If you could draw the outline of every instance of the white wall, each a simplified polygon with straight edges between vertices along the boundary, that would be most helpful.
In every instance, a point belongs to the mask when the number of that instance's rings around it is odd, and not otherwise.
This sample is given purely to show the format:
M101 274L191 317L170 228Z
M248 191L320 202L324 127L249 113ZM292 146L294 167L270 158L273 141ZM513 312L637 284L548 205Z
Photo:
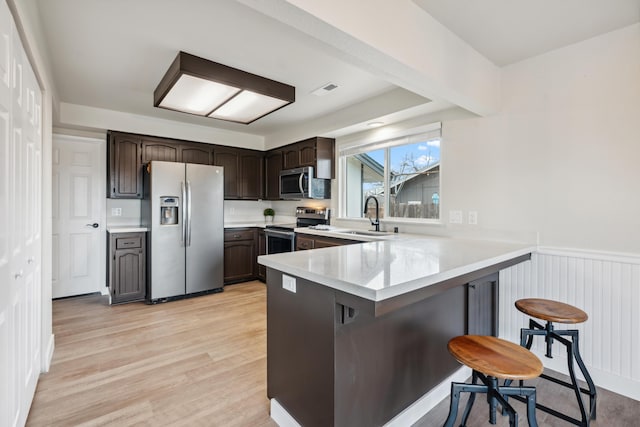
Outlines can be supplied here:
M383 221L383 230L398 225L401 231L489 238L527 240L545 246L640 254L640 199L637 195L640 176L640 23L620 30L508 66L502 70L503 75L501 111L493 116L479 117L459 109L451 109L402 123L338 139L338 147L382 137L437 121L442 121L441 225L431 225L406 222ZM455 225L447 223L449 210L462 210L465 224ZM478 211L478 226L466 225L468 211ZM337 191L334 191L334 206L337 206Z
M492 117L451 120L443 123L442 197L448 209L478 210L480 228L539 231L541 245L548 246L632 253L640 254L640 200L638 196L640 149L640 23L620 30L504 68L502 111Z

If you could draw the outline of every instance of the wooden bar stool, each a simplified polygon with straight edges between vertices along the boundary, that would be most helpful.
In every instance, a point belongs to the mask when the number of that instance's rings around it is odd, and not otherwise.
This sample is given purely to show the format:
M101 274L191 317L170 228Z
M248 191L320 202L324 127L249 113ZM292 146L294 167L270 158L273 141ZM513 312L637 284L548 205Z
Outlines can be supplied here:
M536 392L535 387L514 386L499 386L498 379L523 380L539 377L544 367L538 357L526 349L513 343L491 336L465 335L452 338L448 344L448 350L458 361L472 369L472 384L452 382L450 411L443 427L452 427L457 417L459 399L461 391L471 393L462 417L460 426L465 426L474 402L476 393L486 393L490 409L489 423L496 424L496 404L500 404L509 417L509 426L518 426L518 414L508 402L506 396L517 396L526 400L527 406L527 417L529 426L537 426L535 414L536 400ZM479 378L483 384L476 384Z
M530 318L529 328L521 328L521 345L530 350L535 335L541 335L545 337L546 347L546 357L552 358L552 346L555 340L561 343L566 347L568 367L571 383L541 373L540 377L569 388L573 389L577 399L582 419L573 418L541 404L536 404L537 408L578 426L588 426L591 420L596 418L596 399L597 395L595 386L584 364L579 351L579 330L556 330L552 322L567 324L575 324L585 322L589 316L582 310L570 305L552 300L531 298L516 300L515 305L518 310L532 317L546 321L544 326ZM575 376L574 359L585 379L588 389L580 387ZM581 393L589 394L589 413L585 408ZM509 381L504 384L509 386Z

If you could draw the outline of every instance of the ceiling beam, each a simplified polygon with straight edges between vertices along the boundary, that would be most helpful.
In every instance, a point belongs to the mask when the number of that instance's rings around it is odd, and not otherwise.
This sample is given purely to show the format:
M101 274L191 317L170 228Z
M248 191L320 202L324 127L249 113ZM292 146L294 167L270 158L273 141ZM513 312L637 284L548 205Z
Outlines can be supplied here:
M272 0L268 2L261 0L236 0L241 3L315 38L324 43L333 54L348 62L392 83L429 99L446 101L480 115L489 115L499 111L501 70L433 18L411 0L351 0L347 2L340 0Z

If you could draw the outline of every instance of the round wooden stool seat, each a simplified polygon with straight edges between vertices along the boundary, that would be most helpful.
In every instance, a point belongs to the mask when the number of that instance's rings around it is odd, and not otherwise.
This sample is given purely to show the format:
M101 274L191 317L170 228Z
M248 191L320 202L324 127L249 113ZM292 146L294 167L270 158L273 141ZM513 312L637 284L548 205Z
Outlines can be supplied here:
M518 310L533 317L547 321L568 324L582 323L588 319L588 315L582 310L568 304L551 300L532 298L527 299L521 299L515 302L515 305Z
M491 336L464 335L452 338L448 344L448 350L459 362L473 369L486 375L501 379L524 380L538 377L543 371L543 366L539 358L525 348L505 340Z

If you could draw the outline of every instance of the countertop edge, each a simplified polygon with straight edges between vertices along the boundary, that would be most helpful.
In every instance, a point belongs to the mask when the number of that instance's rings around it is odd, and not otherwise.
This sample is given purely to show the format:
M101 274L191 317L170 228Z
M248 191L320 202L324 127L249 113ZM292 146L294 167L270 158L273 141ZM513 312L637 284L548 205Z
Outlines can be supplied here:
M523 247L459 267L406 282L391 288L376 290L360 287L351 283L332 278L311 272L306 269L293 266L282 262L274 261L267 256L258 256L258 263L267 267L311 281L359 297L367 299L373 302L380 302L449 280L456 277L460 276L530 254L536 253L536 245L523 245ZM336 248L324 248L323 250L332 250Z
M122 233L143 232L147 232L150 230L146 227L132 226L113 226L111 227L107 227L107 232L113 234Z

